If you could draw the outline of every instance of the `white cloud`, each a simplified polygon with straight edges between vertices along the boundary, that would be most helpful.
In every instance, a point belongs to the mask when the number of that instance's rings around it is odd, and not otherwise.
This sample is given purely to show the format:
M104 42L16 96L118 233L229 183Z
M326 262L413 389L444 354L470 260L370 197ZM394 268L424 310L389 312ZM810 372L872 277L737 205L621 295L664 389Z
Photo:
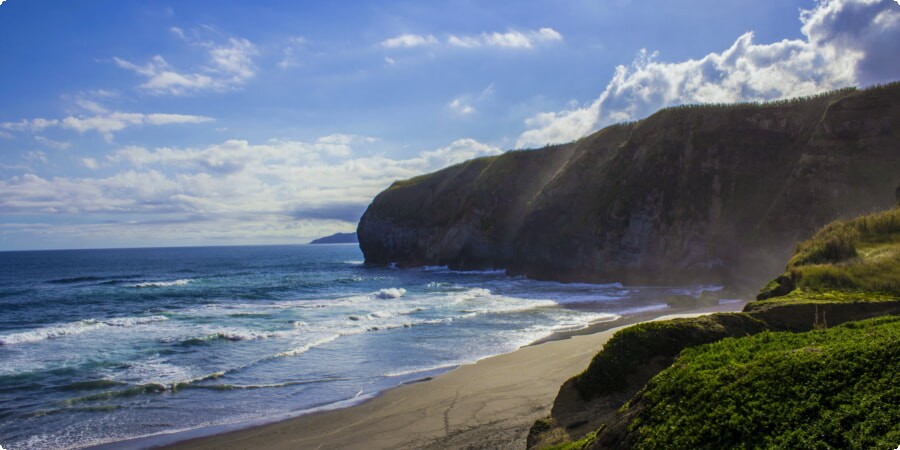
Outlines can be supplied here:
M143 123L151 125L182 124L193 124L210 122L215 120L209 117L193 115L173 114L154 113L150 114L144 114Z
M769 44L754 44L752 31L740 36L731 47L719 53L711 53L700 59L670 63L657 61L657 53L641 52L630 67L618 66L612 79L598 98L590 104L561 111L540 113L526 120L527 130L517 140L517 147L541 146L545 144L571 141L608 124L642 118L663 107L688 103L761 101L808 95L845 86L890 81L900 73L900 19L900 11L884 0L831 0L818 3L815 8L801 13L803 39L785 40Z
M563 39L562 35L554 29L546 27L526 32L522 32L513 30L503 33L497 32L486 33L476 36L460 36L452 35L448 37L447 43L452 46L465 48L492 47L528 49L532 48L538 44L562 41Z
M523 31L511 30L504 32L486 32L475 35L448 35L444 43L452 47L473 49L483 47L515 49L533 49L536 45L562 41L563 37L559 32L551 28L546 27L536 30ZM380 42L381 47L392 49L397 48L408 48L440 45L440 40L433 35L403 34Z
M17 122L10 122L0 123L0 128L15 131L39 132L50 127L57 127L72 130L81 134L93 131L100 133L108 141L113 140L113 133L132 126L153 126L175 124L196 124L214 121L211 117L191 115L155 113L104 112L99 114L87 116L82 115L74 116L68 116L62 119L23 119ZM35 140L43 145L60 149L67 149L71 143L51 140L41 136L35 136Z
M139 65L118 57L112 58L118 67L131 71L147 79L139 88L153 94L184 95L207 91L222 91L240 87L256 74L256 68L253 59L258 53L256 48L248 39L230 38L224 43L216 43L209 41L187 41L207 51L207 63L187 72L176 70L160 55L153 56L145 65ZM186 40L183 31L174 27L172 32Z
M42 136L34 136L35 141L44 146L51 147L57 149L64 150L69 148L71 144L68 142L51 140Z
M15 137L10 133L5 131L4 131L0 130L0 138L11 139Z
M423 161L423 166L430 170L455 164L470 159L483 156L494 156L503 153L499 148L479 142L473 139L467 138L456 140L449 145L432 151L421 152L419 159Z
M99 163L93 158L86 157L81 159L81 162L83 166L89 169L93 170L97 170L99 167Z
M53 119L36 118L31 120L25 119L15 122L4 122L0 123L0 128L12 131L26 131L39 132L48 127L59 125L59 120Z
M298 51L306 44L306 39L301 36L288 38L287 46L284 47L282 51L282 58L277 65L282 69L286 69L300 66L300 62L297 56Z
M190 115L153 113L152 114L117 112L113 112L102 115L88 116L70 116L60 120L60 126L81 133L95 131L103 135L107 141L112 141L112 133L117 132L130 126L151 125L186 124L194 124L214 121L210 117Z
M423 46L434 45L438 43L438 41L436 37L432 35L404 34L382 41L380 45L385 48L409 48Z
M353 157L353 146L368 145L374 138L344 134L332 134L309 142L278 140L255 144L239 139L199 148L162 148L124 147L110 154L104 162L82 157L79 163L90 169L113 168L116 174L99 177L43 177L30 173L0 181L0 209L11 215L77 214L87 218L92 214L119 215L145 223L160 222L142 229L136 236L144 240L164 234L179 239L213 236L252 237L248 230L264 233L268 230L295 230L300 224L313 228L318 235L323 230L350 230L372 197L398 179L408 178L474 157L500 154L499 148L470 139L459 139L442 148L424 151L408 159L393 159L378 155ZM112 239L134 231L124 225L109 227L100 224ZM211 232L207 234L186 235L185 228L197 227L200 222ZM53 234L66 233L65 225L59 228L51 226L44 230ZM346 156L334 157L335 149L350 149Z
M473 113L476 111L474 107L466 103L462 100L458 98L454 98L448 105L448 108L453 112L459 115L465 116Z
M29 161L35 161L43 163L48 163L47 154L42 151L30 151L25 154L25 159Z
M459 116L466 116L477 112L476 105L481 104L492 96L494 92L494 85L492 82L478 94L467 94L461 95L453 99L447 104L447 108L453 113Z

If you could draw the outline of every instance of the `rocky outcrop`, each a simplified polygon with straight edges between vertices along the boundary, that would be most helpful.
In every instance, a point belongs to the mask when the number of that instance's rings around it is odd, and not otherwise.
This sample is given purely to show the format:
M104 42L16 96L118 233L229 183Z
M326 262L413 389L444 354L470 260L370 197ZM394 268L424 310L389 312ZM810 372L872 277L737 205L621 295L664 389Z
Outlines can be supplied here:
M842 90L812 98L765 104L681 107L665 109L642 121L612 126L569 144L472 160L428 175L397 182L376 197L358 224L359 243L368 263L405 266L444 265L459 269L502 268L535 278L567 281L698 282L745 283L753 286L779 272L793 245L827 222L891 206L900 173L900 82L865 90Z

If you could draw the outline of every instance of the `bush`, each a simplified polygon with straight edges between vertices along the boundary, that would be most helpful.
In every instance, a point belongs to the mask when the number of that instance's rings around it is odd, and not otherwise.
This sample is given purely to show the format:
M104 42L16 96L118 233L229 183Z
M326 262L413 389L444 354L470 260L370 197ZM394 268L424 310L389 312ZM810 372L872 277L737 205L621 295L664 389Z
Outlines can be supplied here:
M744 336L765 330L764 323L744 313L727 313L692 318L676 319L665 321L647 322L626 328L616 333L593 359L587 369L575 378L574 385L581 396L586 399L601 395L624 391L630 387L638 388L647 380L635 376L640 368L656 358L673 359L679 352L688 347L711 342L730 336Z
M637 448L894 448L900 441L900 385L895 381L900 369L900 316L888 316L804 333L763 333L744 338L728 339L686 350L672 366L657 375L631 404L638 416L628 426Z

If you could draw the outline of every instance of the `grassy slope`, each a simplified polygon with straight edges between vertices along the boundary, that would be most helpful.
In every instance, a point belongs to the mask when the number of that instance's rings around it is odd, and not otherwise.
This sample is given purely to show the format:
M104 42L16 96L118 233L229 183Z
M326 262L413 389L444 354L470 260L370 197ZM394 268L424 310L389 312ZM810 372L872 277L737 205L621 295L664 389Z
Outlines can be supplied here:
M758 320L789 314L806 304L840 303L866 317L865 304L900 300L900 207L887 211L828 225L797 247L785 273L760 291L764 300L751 303L745 313L713 315L701 318L643 324L618 332L584 372L570 381L585 401L615 392L635 392L646 379L635 380L634 374L652 359L679 357L674 364L656 375L621 411L617 419L563 448L756 448L760 447L859 448L900 443L900 316L890 316L799 333L763 331L786 328ZM817 321L805 329L827 326Z
M829 329L798 333L764 333L740 339L729 339L686 350L674 365L657 375L637 398L643 410L629 426L636 438L634 448L893 448L900 439L900 317L890 316L865 321L853 322Z
M809 240L800 244L787 265L787 271L764 287L757 298L768 302L803 301L815 301L822 302L895 299L900 297L900 206L893 209L843 222L834 222L821 229Z

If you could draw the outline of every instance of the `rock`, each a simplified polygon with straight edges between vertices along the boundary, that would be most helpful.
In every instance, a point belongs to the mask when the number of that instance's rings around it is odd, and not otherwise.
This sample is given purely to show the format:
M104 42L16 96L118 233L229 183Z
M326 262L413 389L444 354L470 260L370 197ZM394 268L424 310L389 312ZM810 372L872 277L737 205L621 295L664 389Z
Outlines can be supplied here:
M900 82L864 90L842 90L811 98L758 105L693 106L665 109L641 121L611 126L572 143L472 160L427 175L396 182L373 200L358 225L359 244L368 263L385 264L396 262L399 267L443 265L458 269L505 268L510 274L562 281L610 282L663 284L696 282L757 287L779 272L792 247L819 227L838 218L849 217L890 206L895 200L888 195L900 180L900 92Z

